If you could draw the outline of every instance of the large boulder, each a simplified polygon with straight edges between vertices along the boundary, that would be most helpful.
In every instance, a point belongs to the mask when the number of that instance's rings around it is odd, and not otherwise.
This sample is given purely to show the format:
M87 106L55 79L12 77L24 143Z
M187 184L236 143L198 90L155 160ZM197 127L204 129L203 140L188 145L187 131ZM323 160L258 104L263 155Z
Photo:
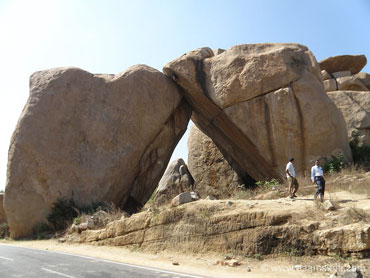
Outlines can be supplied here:
M203 198L207 197L209 195L216 197L218 199L227 199L233 197L233 195L243 187L243 182L238 175L231 167L222 154L210 138L206 135L194 125L191 125L188 140L188 167L195 181L195 185L194 187L197 193Z
M353 74L355 74L361 71L365 66L367 62L366 56L364 55L341 55L339 56L334 56L326 58L319 62L319 67L320 65L321 70L325 70L330 73L333 73L343 71L349 71Z
M327 93L342 113L344 117L347 124L348 136L350 139L354 131L358 134L359 145L370 145L370 91L333 91Z
M44 222L52 206L59 198L72 199L79 206L86 206L98 202L112 203L120 207L129 202L142 205L150 198L166 168L171 155L178 141L186 130L189 118L189 111L176 85L159 71L144 65L136 65L117 75L95 75L77 68L58 68L34 73L30 79L30 95L18 123L10 143L6 191L4 203L10 229L11 237L16 238L31 234L35 224Z
M268 43L235 46L216 56L210 48L198 49L185 54L166 65L163 70L165 74L174 80L183 90L185 97L193 108L192 119L201 130L210 137L243 181L249 175L255 180L264 180L274 178L281 179L289 157L295 157L297 170L302 173L309 170L314 160L320 157L329 157L343 153L346 160L351 160L351 151L349 147L345 122L340 112L324 91L320 69L313 54L304 46L297 44L277 44Z

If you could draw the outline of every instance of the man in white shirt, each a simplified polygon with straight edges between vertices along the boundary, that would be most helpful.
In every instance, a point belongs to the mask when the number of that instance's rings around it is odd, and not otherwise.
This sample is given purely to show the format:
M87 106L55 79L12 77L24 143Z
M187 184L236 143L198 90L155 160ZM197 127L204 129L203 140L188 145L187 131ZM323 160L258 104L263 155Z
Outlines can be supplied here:
M294 158L291 158L286 166L286 170L287 178L289 182L289 186L290 198L292 199L295 197L297 197L295 193L298 191L299 186L298 182L296 178L296 175L294 167Z
M315 164L311 169L311 178L312 182L317 184L317 190L314 196L315 201L317 197L319 194L320 196L320 201L323 202L324 195L325 189L325 180L323 176L324 175L323 171L324 170L320 167L318 159L317 161L316 159Z

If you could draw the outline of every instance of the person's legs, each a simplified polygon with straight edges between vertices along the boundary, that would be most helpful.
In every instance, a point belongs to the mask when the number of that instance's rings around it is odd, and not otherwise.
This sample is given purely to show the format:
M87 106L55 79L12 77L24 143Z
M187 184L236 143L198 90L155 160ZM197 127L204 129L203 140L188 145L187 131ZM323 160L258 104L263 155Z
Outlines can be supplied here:
M299 186L298 182L296 178L294 178L294 186L293 197L298 197L294 194L298 191Z
M288 177L289 187L289 192L291 199L293 196L293 192L292 194L293 190L293 179L290 177Z

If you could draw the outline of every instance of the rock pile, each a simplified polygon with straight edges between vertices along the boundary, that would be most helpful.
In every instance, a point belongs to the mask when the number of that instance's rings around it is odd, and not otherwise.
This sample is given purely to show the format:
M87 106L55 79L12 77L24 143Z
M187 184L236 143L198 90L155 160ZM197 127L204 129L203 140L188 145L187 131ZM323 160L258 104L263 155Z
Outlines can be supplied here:
M340 56L330 57L320 62L319 64L322 70L321 74L324 85L328 95L340 110L344 117L347 124L348 138L353 139L353 134L357 134L360 146L363 145L370 145L370 75L364 72L360 72L367 62L365 55L344 55Z

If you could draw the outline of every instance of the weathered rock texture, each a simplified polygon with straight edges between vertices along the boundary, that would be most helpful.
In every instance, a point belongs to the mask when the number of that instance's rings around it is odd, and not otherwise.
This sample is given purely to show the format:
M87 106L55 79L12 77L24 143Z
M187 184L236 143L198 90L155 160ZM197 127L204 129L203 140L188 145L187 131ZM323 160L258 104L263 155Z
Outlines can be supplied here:
M4 194L2 193L0 193L0 224L6 222L6 217L3 204L4 196Z
M188 140L188 167L195 181L194 189L198 192L203 199L208 195L214 196L218 199L227 199L232 197L236 191L240 190L243 185L243 183L236 172L231 167L224 157L210 138L201 131L195 126L195 125L191 125Z
M370 91L333 91L326 94L331 98L342 113L347 123L348 137L351 138L353 132L358 133L359 145L370 145Z
M166 204L169 204L174 197L181 193L186 192L191 190L194 183L194 180L192 176L189 172L188 168L183 159L180 158L173 161L169 164L163 176L160 181L153 201L158 206Z
M130 196L136 203L143 204L149 199L164 171L174 148L186 129L189 118L187 108L175 84L157 70L144 65L136 65L117 75L95 75L77 68L58 68L34 73L30 80L30 96L24 109L12 138L9 153L6 193L4 203L10 229L11 237L16 238L30 234L34 225L45 220L53 203L59 198L73 198L77 205L88 205L94 202L112 202L118 206L124 205Z
M320 65L321 70L325 70L329 73L333 73L343 71L349 71L353 74L355 74L361 71L366 64L367 60L365 55L339 55L341 56L337 56L329 57L319 62L319 67Z
M313 161L319 157L329 157L342 152L347 160L352 160L344 120L340 112L325 93L319 67L312 53L304 46L297 44L253 44L235 46L216 56L210 48L203 48L192 51L167 64L163 69L164 73L175 81L182 89L187 100L194 109L192 119L199 128L210 137L233 168L244 181L249 174L256 181L274 178L281 179L288 157L295 157L298 172L309 171Z

